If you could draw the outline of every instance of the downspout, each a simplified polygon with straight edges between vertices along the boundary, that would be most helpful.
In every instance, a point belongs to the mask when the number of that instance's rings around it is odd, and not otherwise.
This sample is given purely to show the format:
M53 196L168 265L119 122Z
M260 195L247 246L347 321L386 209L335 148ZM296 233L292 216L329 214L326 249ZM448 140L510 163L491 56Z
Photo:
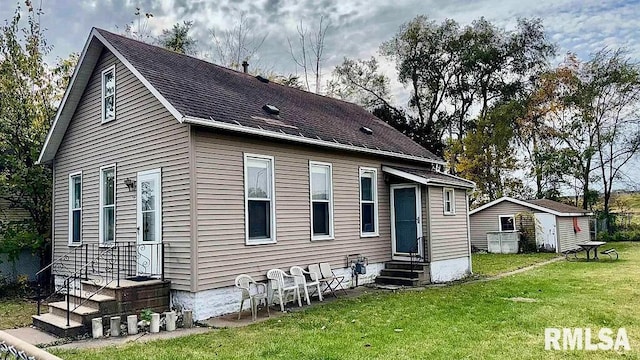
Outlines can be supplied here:
M467 235L468 245L469 268L470 274L473 274L472 259L471 247L470 234L470 228L469 207L469 192L465 190L465 194L466 216Z

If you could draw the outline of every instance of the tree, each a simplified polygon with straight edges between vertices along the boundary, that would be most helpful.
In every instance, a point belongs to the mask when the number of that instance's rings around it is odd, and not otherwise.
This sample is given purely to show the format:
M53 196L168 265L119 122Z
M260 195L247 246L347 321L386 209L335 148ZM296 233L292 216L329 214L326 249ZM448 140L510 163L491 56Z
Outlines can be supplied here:
M30 2L27 2L27 25L23 26L20 6L16 11L12 19L0 27L0 100L0 191L0 197L8 201L11 207L26 210L30 216L25 220L2 224L3 236L0 245L0 252L8 253L10 257L16 256L21 249L27 248L40 253L43 262L49 261L46 255L49 248L51 233L51 169L43 165L36 164L37 160L56 110L56 106L61 98L61 92L66 86L77 55L73 55L51 70L44 61L44 56L50 51L39 23L41 9L34 9Z
M213 29L210 30L215 52L213 56L214 60L219 64L234 69L239 70L244 61L249 61L254 57L265 41L267 34L260 36L256 35L256 29L252 22L250 22L246 14L242 13L236 24L230 30L217 31ZM253 64L257 70L257 64Z
M517 196L523 193L524 187L521 181L514 173L517 168L517 160L513 146L514 136L513 120L524 111L520 102L513 101L493 105L484 116L479 116L476 127L468 132L467 136L463 140L465 150L460 159L458 166L458 172L462 176L477 183L476 196L483 202L493 201L503 196Z
M595 134L596 164L602 184L604 199L604 213L608 215L610 211L610 202L613 188L616 181L620 179L625 167L638 153L640 149L640 121L638 117L640 109L640 67L632 62L621 50L612 51L604 49L595 54L591 60L586 64L586 76L583 96L584 112L595 125Z
M136 20L124 25L125 26L121 29L116 25L116 29L120 30L122 35L130 38L145 42L149 42L153 40L153 39L149 25L149 20L153 18L153 14L149 13L143 13L139 7L136 7L134 14L136 16Z
M358 104L368 110L372 111L377 108L381 107L385 107L392 110L396 113L404 113L390 103L389 79L384 75L380 73L378 62L374 56L367 60L356 60L344 58L343 62L335 67L332 73L332 78L328 83L328 95L340 99Z
M196 45L197 43L195 39L188 34L193 25L193 21L184 21L182 25L179 23L175 24L171 29L164 29L158 40L159 45L165 48L182 54L193 55L196 53Z
M297 27L299 51L294 51L294 46L288 37L288 42L291 56L295 64L301 68L303 72L303 76L307 91L312 91L309 79L310 72L314 78L314 92L319 94L321 91L321 83L322 73L321 73L325 43L325 37L330 25L329 23L325 23L325 17L321 16L317 27L317 31L310 35L304 27L302 19Z

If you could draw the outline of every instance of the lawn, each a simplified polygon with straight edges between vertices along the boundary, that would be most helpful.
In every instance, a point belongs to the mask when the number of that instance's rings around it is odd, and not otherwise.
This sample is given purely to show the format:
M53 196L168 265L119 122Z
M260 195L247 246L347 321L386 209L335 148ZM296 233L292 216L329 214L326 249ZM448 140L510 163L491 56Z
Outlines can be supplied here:
M620 354L612 351L570 352L544 350L544 328L549 327L591 327L596 333L601 328L626 328L632 350L625 354L627 359L640 359L640 269L640 243L613 244L620 251L621 261L583 262L560 261L519 274L488 282L474 282L416 291L373 293L354 299L345 299L243 328L215 330L206 334L98 350L54 351L64 359L310 359L416 359L421 358L444 359L565 359L599 359L620 358ZM525 297L529 302L512 300Z
M552 253L532 253L528 254L472 254L473 273L480 275L491 276L525 267L549 260L558 256L558 254Z
M19 298L0 298L0 330L27 326L31 324L31 316L36 314L37 310L37 306L35 302Z

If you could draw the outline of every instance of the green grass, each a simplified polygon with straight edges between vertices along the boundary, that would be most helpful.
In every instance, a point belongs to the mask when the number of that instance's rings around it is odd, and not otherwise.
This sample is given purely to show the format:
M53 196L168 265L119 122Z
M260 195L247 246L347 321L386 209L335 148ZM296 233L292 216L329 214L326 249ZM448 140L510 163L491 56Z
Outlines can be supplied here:
M582 262L560 261L519 274L488 282L475 282L416 291L373 293L354 299L345 299L243 328L215 330L210 333L175 339L133 344L96 350L53 351L64 359L344 359L563 359L605 359L620 358L620 354L612 351L580 352L544 351L544 328L549 327L592 327L596 332L601 328L626 328L633 349L625 354L625 359L640 359L640 252L640 243L616 243L621 256L620 261ZM508 299L515 297L532 298L537 302L515 302Z
M554 253L532 253L528 254L472 254L473 273L480 275L491 276L529 266L534 264L552 259L558 255Z
M0 330L27 326L31 324L31 316L36 314L37 310L36 304L32 301L19 298L0 298Z

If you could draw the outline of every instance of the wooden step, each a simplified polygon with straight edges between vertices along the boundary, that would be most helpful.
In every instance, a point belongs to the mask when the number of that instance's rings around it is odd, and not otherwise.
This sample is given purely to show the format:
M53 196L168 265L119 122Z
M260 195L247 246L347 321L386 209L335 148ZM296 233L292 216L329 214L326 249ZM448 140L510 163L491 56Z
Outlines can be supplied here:
M375 283L380 284L398 285L411 286L417 286L420 284L420 280L417 278L398 277L394 276L377 276L375 279Z
M424 278L425 270L420 270L398 269L383 269L380 273L381 276L397 277L412 278Z
M51 313L44 313L40 315L32 315L33 324L37 327L55 335L61 337L74 337L87 333L87 328L82 323L74 321L70 321L68 327L67 325L66 318L60 317Z
M390 262L385 262L385 269L400 269L411 270L413 265L413 270L425 270L429 268L429 263L419 262L415 262L411 265L411 262L405 261L388 261Z

